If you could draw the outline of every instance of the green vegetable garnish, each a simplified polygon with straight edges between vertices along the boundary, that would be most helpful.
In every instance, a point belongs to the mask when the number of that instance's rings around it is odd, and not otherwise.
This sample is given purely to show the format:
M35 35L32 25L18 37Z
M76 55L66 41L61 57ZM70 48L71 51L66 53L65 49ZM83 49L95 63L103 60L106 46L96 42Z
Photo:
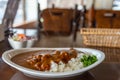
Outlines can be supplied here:
M94 55L83 55L82 59L81 57L81 62L82 62L84 67L86 67L96 62L97 61L97 57Z

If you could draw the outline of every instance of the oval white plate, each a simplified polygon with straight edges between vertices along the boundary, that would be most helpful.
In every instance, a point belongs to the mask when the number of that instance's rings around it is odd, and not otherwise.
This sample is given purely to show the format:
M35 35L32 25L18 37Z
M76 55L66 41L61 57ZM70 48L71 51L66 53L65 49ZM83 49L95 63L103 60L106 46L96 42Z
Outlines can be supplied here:
M83 68L82 69L70 72L55 72L57 73L53 72L55 73L51 72L46 72L38 71L23 67L19 65L18 65L11 61L11 58L14 57L14 56L25 52L39 50L64 50L62 49L67 50L69 50L69 48L23 48L21 49L9 50L3 53L2 58L4 62L20 71L24 73L25 75L36 78L48 79L49 77L49 79L52 78L60 78L69 77L82 74L82 73L91 69L97 66L98 65L104 60L105 56L103 52L98 50L86 48L74 48L79 51L86 52L96 55L98 59L98 61L97 61L93 64L87 67Z

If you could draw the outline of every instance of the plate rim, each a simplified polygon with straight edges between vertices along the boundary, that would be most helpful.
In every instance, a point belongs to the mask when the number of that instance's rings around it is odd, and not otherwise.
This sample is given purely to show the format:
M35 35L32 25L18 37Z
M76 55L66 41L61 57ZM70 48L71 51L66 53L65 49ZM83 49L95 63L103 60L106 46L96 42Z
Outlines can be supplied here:
M101 57L102 56L100 60L97 61L93 64L87 67L83 68L79 70L77 70L70 72L58 72L60 73L54 72L46 72L38 71L23 67L13 62L9 59L6 57L10 55L7 55L11 52L17 51L20 50L31 50L29 51L34 50L38 50L39 49L40 50L47 49L51 50L56 49L60 50L58 49L71 49L69 48L22 48L20 49L14 49L6 51L2 54L2 57L3 61L12 67L24 73L29 74L35 76L50 77L55 77L53 78L57 77L55 78L60 77L73 76L79 74L77 73L82 73L91 69L95 67L101 63L105 58L105 54L101 51L96 49L88 48L75 48L73 49L86 50L97 51L100 55L101 53Z

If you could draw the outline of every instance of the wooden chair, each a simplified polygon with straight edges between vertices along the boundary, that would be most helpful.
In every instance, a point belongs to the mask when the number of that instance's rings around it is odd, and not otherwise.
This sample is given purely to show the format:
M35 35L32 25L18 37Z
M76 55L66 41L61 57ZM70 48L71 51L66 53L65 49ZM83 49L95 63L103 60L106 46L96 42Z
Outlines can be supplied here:
M73 13L73 10L63 9L54 8L52 9L46 9L42 11L42 18L43 20L42 24L44 31L49 32L61 33L59 34L61 35L65 35L65 34L69 35L71 33L72 27L73 15L72 17Z
M42 11L39 11L38 20L38 25L40 29L40 32L42 32L46 33L50 35L50 34L59 36L60 35L65 36L69 36L67 35L73 34L73 41L76 41L76 32L78 31L80 16L80 11L77 10L77 4L75 8L76 9L66 9L52 8L48 8Z

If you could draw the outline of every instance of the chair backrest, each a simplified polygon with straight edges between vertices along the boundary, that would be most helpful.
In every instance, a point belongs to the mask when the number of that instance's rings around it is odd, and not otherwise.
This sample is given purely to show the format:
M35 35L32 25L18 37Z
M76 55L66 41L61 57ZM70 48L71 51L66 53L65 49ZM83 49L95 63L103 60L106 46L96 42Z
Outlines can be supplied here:
M73 11L72 10L62 9L58 9L52 8L54 9L45 9L42 13L42 18L44 19L43 24L43 29L46 31L57 32L61 32L61 33L65 32L66 33L70 33L71 32L72 24L71 26L73 18L72 14L73 16Z
M52 8L48 8L44 10L43 9L41 16L41 17L43 20L42 24L43 28L44 31L49 32L53 32L63 34L70 34L72 31L72 26L74 25L72 25L74 18L74 16L75 14L73 9L66 9Z

